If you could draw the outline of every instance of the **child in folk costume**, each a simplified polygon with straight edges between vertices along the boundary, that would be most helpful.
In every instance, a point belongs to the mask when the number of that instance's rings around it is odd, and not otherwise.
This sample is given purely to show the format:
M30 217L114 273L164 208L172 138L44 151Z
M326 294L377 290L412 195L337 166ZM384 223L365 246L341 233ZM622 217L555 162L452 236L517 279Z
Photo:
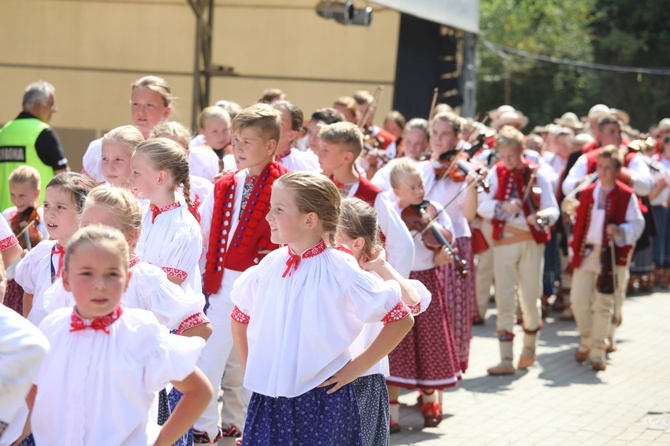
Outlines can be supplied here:
M581 190L571 239L573 273L570 300L581 338L581 343L575 354L575 358L579 363L590 359L591 367L597 371L606 370L605 354L607 347L606 341L612 321L614 292L616 288L623 293L626 286L626 271L632 248L644 229L644 219L638 205L638 200L632 189L616 179L624 162L616 146L611 145L603 147L597 157L598 181ZM614 252L606 251L613 241ZM611 274L606 277L606 270Z
M65 172L57 175L47 184L44 204L44 217L51 239L42 241L28 253L17 267L15 280L24 289L23 310L23 315L37 326L46 315L43 302L43 293L50 287L53 282L61 276L64 259L65 248L70 238L78 230L78 220L87 195L95 185L94 181L82 174L71 172Z
M136 194L150 201L149 209L145 212L142 224L142 231L137 247L138 256L145 261L162 268L166 273L170 281L179 285L188 293L200 293L202 289L200 271L198 263L202 250L202 235L197 218L197 208L193 208L190 196L190 184L188 159L186 154L179 144L165 138L158 138L145 141L138 146L131 160L132 175L131 186ZM183 187L185 206L177 199L176 189L179 185Z
M201 205L202 225L205 237L204 291L209 294L209 305L207 313L213 325L214 331L201 355L199 366L207 376L215 389L219 388L225 367L224 385L230 390L224 393L224 406L228 419L224 419L225 433L217 426L219 418L217 397L213 397L208 407L196 424L196 443L215 443L222 435L239 436L244 421L242 391L242 368L231 353L233 349L230 314L233 308L230 293L234 282L246 269L259 263L264 256L279 246L271 240L270 228L264 217L268 214L270 195L274 182L287 171L281 164L275 162L274 158L281 127L281 117L279 112L267 104L257 104L238 113L233 123L233 151L240 169L225 175L216 182L214 190Z
M189 157L189 165L191 162L189 143L192 134L190 130L180 123L172 121L168 122L164 122L155 127L152 133L152 138L166 138L174 141L179 144ZM209 180L193 173L192 167L189 177L190 181L190 196L193 208L198 208L200 204L213 190L213 183ZM183 190L178 188L179 195L183 196Z
M401 298L400 285L394 281L384 281L362 270L352 256L328 246L325 241L332 238L336 230L340 201L339 191L325 176L308 172L294 172L281 177L273 187L270 211L267 216L274 242L289 245L271 253L257 266L249 269L236 281L231 294L235 307L231 315L233 319L233 335L240 359L246 370L244 386L253 392L249 405L243 440L244 445L308 444L344 444L353 446L362 444L360 415L352 382L390 352L412 326L413 318ZM365 324L381 320L385 325L375 340L363 353L354 357L352 346Z
M28 165L22 165L13 170L9 176L10 198L14 206L4 210L2 214L9 224L18 239L21 249L30 250L42 240L48 240L50 236L45 226L43 209L38 203L41 188L40 183L41 178L37 169ZM18 261L7 265L8 283L5 298L5 304L19 313L23 314L23 297L24 291L14 280L15 272Z
M76 304L75 308L62 308L48 316L39 326L53 347L45 360L28 401L34 396L31 425L36 444L44 445L136 444L169 445L185 432L203 409L212 389L195 365L204 343L203 339L171 335L150 312L137 309L124 309L119 303L129 281L129 256L127 243L119 231L110 227L91 226L77 231L68 245L63 274L63 286L73 294ZM177 409L162 428L149 421L148 413L156 392L170 382L184 394Z
M142 261L134 252L141 230L142 212L135 197L125 189L104 186L93 189L87 198L81 220L81 227L97 224L101 224L122 230L130 248L130 271L133 276L123 297L124 308L137 308L150 311L155 315L159 322L174 333L186 336L198 336L206 340L212 333L211 325L202 310L205 304L204 296L200 293L186 293L177 285L169 281L165 272L158 267ZM50 313L61 307L72 307L75 303L72 294L64 289L61 281L57 281L44 294L45 310ZM177 391L165 392L161 391L157 417L162 425L179 401L180 395ZM192 441L192 433L188 432L177 444L191 445Z
M280 138L275 156L275 160L283 165L291 171L313 171L320 172L319 160L313 153L300 151L295 146L296 142L300 135L301 130L303 126L303 114L302 110L292 103L285 100L278 100L271 105L280 112L282 116L282 125Z
M199 135L190 141L189 159L192 174L209 180L213 182L224 169L224 157L232 152L231 140L232 128L231 116L222 106L214 105L203 109L198 116Z
M498 312L496 334L499 340L500 362L486 371L491 375L508 375L516 372L513 362L514 316L516 305L516 292L518 288L524 331L523 346L517 368L524 370L535 364L538 333L542 327L540 303L544 254L544 244L550 236L549 228L558 219L559 211L555 196L543 171L538 165L532 164L523 157L523 133L511 126L504 126L498 133L496 145L500 161L493 168L489 176L490 190L480 196L478 212L485 219L491 219L493 240L493 265L496 295L496 305Z
M458 147L463 141L459 139L461 129L460 118L452 113L443 112L436 115L431 121L429 126L431 158L421 164L426 192L426 199L438 202L444 206L448 204L445 210L453 225L454 245L460 258L466 261L469 269L467 275L461 275L454 263L446 264L445 269L445 289L450 292L445 293L446 304L450 311L461 369L464 373L468 367L473 316L476 312L476 284L471 230L469 224L476 217L478 203L477 190L472 183L475 179L465 175L453 178L447 173L436 173L435 166L442 167L440 156L447 155L448 165L459 158ZM451 167L461 173L455 165Z
M21 435L28 412L25 400L26 396L32 385L32 381L37 374L41 363L49 347L48 342L42 333L32 324L13 310L2 304L5 293L6 278L4 265L0 257L0 446L8 446L13 444Z
M450 312L446 304L443 274L443 266L453 260L445 246L438 247L436 251L427 247L418 234L421 228L413 228L417 234L415 238L415 256L410 278L421 281L432 295L432 302L424 314L417 318L415 326L395 350L389 355L390 375L388 379L391 414L391 432L400 430L398 395L401 387L412 389L421 388L422 396L424 421L425 427L436 427L442 420L442 410L437 391L449 387L455 386L461 378L461 372L457 348L455 344ZM406 158L401 158L394 162L390 177L391 186L397 198L396 210L399 215L406 208L412 206L421 207L431 218L438 217L433 224L438 231L444 231L447 242L452 239L452 226L449 218L438 203L425 200L422 172L416 161Z
M130 259L129 270L132 274L128 287L122 298L124 308L136 308L151 311L161 324L170 330L185 336L199 336L206 340L211 333L211 325L202 311L205 303L203 294L187 294L177 285L169 281L165 273L161 268L142 261L134 252L141 231L142 213L135 197L126 189L104 186L100 186L93 189L87 197L81 217L81 227L100 224L121 230L129 246ZM46 292L44 298L46 311L50 313L62 307L70 307L75 304L74 297L64 288L61 280L57 280Z
M138 145L145 140L141 132L134 126L126 125L111 130L104 135L102 139L101 158L101 170L106 182L114 186L126 188L130 187L129 182L131 175L131 160L133 153Z
M387 196L356 170L355 163L363 149L363 135L359 128L354 124L346 122L341 122L322 127L318 134L321 141L318 157L321 167L325 172L330 172L330 178L338 187L343 197L356 197L362 199L375 209L377 213L385 249L388 254L389 263L404 277L408 276L411 268L414 252L414 248L411 235L397 213L393 209L393 204Z
M349 249L363 269L386 280L394 280L400 283L403 301L407 304L414 315L426 310L430 303L431 295L420 281L404 279L386 260L385 252L380 245L378 223L375 211L365 201L352 197L343 200L340 209L340 216L334 241L345 250ZM363 427L363 444L367 446L388 445L390 421L387 389L385 379L389 374L388 359L385 357L352 383L356 394ZM375 323L366 324L352 347L354 354L358 354L374 341L384 325L376 321Z
M172 102L174 98L166 80L156 76L145 76L132 83L130 97L132 123L142 134L144 139L148 139L154 127L169 117L172 110ZM105 177L101 169L102 157L102 137L90 143L83 157L83 173L91 178L99 184L105 182Z

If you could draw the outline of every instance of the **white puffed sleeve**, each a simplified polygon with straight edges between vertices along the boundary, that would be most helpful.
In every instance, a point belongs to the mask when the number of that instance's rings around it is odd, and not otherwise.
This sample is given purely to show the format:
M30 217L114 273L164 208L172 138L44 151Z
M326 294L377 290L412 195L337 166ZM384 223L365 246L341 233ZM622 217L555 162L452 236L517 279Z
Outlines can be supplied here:
M401 319L410 313L409 308L402 302L401 297L400 285L394 281L384 281L376 276L362 270L357 272L357 276L351 285L345 292L346 297L352 305L355 313L356 318L366 323L376 322L381 321L386 323Z
M263 267L263 261L261 264L253 266L243 272L241 276L235 280L230 296L235 308L231 317L235 320L242 323L248 323L250 313L251 313L258 288L260 278L258 269Z
M41 242L29 252L26 255L17 266L16 271L15 280L24 290L27 294L35 294L37 290L41 275L50 275L49 264L43 265L44 258L48 257L50 262L51 250L56 241L51 240L47 240ZM44 270L42 272L42 266L44 266Z
M163 263L160 267L165 271L167 275L175 277L182 280L186 280L189 274L196 270L199 271L198 264L199 259L202 252L202 236L199 226L191 225L183 225L174 235L173 239L168 241L168 245L164 247L165 251L162 255Z
M164 388L170 381L181 381L193 372L205 342L201 337L186 337L169 334L164 327L157 327L160 329L156 334L155 346L145 354L145 367L144 380L145 388L152 393Z

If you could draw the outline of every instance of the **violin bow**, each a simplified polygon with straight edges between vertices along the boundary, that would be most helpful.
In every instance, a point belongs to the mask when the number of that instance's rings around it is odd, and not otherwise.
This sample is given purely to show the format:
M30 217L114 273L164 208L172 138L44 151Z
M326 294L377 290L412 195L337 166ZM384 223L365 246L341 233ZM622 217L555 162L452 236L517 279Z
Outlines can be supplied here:
M462 188L456 193L452 199L443 206L441 210L436 213L435 217L431 218L431 220L427 222L427 226L419 233L421 234L425 233L428 228L429 224L436 222L440 215L465 191L477 183L478 181L474 180L470 181L466 187Z
M28 223L16 236L17 239L21 237L31 226L33 226L36 220L34 219Z
M374 96L372 103L370 104L365 113L361 118L358 124L359 129L365 127L365 123L371 114L373 109L380 100L383 94L384 89L384 85L379 85L376 90Z
M435 87L433 91L433 95L432 97L431 104L428 116L428 121L430 121L432 117L437 101L438 95L438 87Z
M614 289L615 291L617 287L617 283L616 260L615 249L615 245L613 237L609 238L610 249L611 255L612 269L614 280Z

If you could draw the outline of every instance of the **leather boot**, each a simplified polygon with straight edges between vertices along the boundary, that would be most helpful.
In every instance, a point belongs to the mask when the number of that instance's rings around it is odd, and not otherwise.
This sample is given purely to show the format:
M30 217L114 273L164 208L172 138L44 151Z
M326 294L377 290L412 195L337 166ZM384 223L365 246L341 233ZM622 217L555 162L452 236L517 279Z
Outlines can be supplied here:
M498 365L491 367L487 369L488 374L496 376L501 375L510 375L515 373L516 371L513 365L513 341L499 341L499 345L501 361Z
M534 364L536 358L535 354L537 338L537 333L530 334L528 333L524 333L523 344L523 348L518 364L517 368L521 370L525 370Z

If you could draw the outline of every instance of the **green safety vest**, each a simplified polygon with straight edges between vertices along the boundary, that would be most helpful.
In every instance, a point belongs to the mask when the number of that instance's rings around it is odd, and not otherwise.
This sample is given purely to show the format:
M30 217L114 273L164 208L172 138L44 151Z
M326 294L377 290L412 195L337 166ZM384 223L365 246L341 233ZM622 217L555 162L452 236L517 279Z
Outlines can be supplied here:
M37 118L25 118L9 121L0 131L0 182L0 211L12 206L8 179L12 171L22 165L29 165L33 167L39 172L41 179L41 190L39 204L43 202L46 185L54 176L53 168L43 163L36 152L35 142L42 131L50 126Z

